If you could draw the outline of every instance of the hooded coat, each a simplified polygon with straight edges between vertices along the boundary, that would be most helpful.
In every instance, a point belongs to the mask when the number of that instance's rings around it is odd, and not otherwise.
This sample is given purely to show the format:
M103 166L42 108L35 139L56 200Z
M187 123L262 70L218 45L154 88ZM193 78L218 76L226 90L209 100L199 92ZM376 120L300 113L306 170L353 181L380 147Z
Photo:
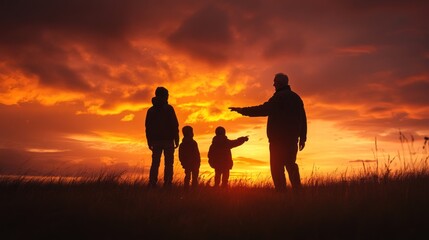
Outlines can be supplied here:
M208 157L209 164L212 168L221 170L232 169L233 163L231 149L238 146L242 145L247 139L243 137L233 140L229 140L226 136L221 135L217 135L212 139L212 143L209 148Z
M170 141L168 140L179 142L179 126L176 114L173 107L169 105L167 100L162 98L157 97L153 97L152 102L153 106L149 108L147 112L145 124L146 130L146 136L148 143L152 143L155 141Z
M181 144L179 146L179 160L181 164L184 169L196 169L200 167L200 162L201 162L199 149L197 143L193 138L189 137L184 137L182 140Z

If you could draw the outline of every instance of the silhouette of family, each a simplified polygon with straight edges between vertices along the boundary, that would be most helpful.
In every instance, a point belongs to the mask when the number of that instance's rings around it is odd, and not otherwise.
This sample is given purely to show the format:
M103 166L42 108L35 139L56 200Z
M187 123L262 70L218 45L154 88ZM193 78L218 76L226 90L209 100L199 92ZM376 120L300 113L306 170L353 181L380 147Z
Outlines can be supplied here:
M274 76L273 84L275 91L272 97L261 105L246 107L230 107L229 109L242 115L252 117L268 117L267 124L267 135L269 142L271 176L276 190L281 191L286 190L286 181L285 168L288 174L291 185L294 190L300 189L301 183L299 168L296 162L297 153L305 148L307 132L307 122L305 109L301 97L291 89L287 74L279 73ZM179 160L185 172L184 183L184 188L198 187L198 178L201 159L197 142L193 139L194 135L192 126L184 126L182 130L183 138L179 145L179 126L175 110L168 102L169 91L163 87L158 87L152 100L153 106L148 109L145 123L147 143L149 148L152 152L152 161L149 176L149 187L157 187L158 173L162 154L164 154L164 187L171 187L173 175L174 152L175 148L179 148ZM230 171L233 165L231 149L247 142L249 137L245 136L232 140L228 139L225 128L219 125L215 130L215 135L209 148L208 155L208 162L215 172L215 179L214 186L227 187Z

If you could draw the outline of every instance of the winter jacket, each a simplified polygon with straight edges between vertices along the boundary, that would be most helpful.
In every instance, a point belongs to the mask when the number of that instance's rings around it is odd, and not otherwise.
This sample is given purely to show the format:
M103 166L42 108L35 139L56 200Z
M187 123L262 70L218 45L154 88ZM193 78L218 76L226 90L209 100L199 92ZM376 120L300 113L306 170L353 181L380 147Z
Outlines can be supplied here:
M201 158L200 160L200 154L197 142L192 138L186 137L185 136L179 146L179 160L181 164L184 169L195 169L200 167Z
M179 142L179 136L178 121L173 107L167 103L169 101L156 97L152 98L153 106L149 108L147 112L145 124L146 130L146 136L148 143L156 141L169 140Z
M209 164L212 168L221 170L232 169L233 163L231 149L232 148L242 145L246 140L248 138L242 137L235 140L230 140L225 136L216 136L212 139L212 143L209 148L208 156Z
M270 142L289 140L296 140L300 137L300 141L306 142L307 128L307 120L303 102L299 95L291 90L290 85L283 88L278 90L277 90L271 98L262 105L249 107L245 107L240 110L240 113L247 116L268 116L267 129L267 135Z

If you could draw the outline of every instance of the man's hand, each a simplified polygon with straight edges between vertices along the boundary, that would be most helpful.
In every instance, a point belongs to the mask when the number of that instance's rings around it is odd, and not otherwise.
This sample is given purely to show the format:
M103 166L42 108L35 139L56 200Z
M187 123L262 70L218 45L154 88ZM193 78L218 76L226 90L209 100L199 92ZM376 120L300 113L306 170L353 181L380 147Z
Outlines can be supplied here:
M153 148L153 143L150 141L148 141L148 148L151 150L153 150L154 146Z
M305 145L305 141L301 141L300 139L299 144L299 150L302 151L304 149Z
M174 142L174 146L176 149L179 145L179 139L175 139Z
M229 107L230 110L233 111L240 113L241 108L239 107Z

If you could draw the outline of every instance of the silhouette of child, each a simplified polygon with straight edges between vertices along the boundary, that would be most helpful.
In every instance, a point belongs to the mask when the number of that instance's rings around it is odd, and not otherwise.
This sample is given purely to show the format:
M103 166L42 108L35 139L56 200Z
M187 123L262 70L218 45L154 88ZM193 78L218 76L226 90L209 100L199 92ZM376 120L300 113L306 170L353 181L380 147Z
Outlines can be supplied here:
M181 129L184 136L179 146L179 160L181 164L185 171L184 186L186 188L188 188L190 183L192 177L192 186L197 188L198 184L198 179L200 163L200 154L197 142L193 138L194 135L192 126L185 126Z
M238 138L234 140L227 139L225 128L220 126L215 129L216 136L213 137L212 142L209 149L208 156L210 166L215 169L215 187L219 186L221 180L222 178L222 186L227 188L230 171L233 167L233 163L231 149L240 145L249 140L247 136Z

